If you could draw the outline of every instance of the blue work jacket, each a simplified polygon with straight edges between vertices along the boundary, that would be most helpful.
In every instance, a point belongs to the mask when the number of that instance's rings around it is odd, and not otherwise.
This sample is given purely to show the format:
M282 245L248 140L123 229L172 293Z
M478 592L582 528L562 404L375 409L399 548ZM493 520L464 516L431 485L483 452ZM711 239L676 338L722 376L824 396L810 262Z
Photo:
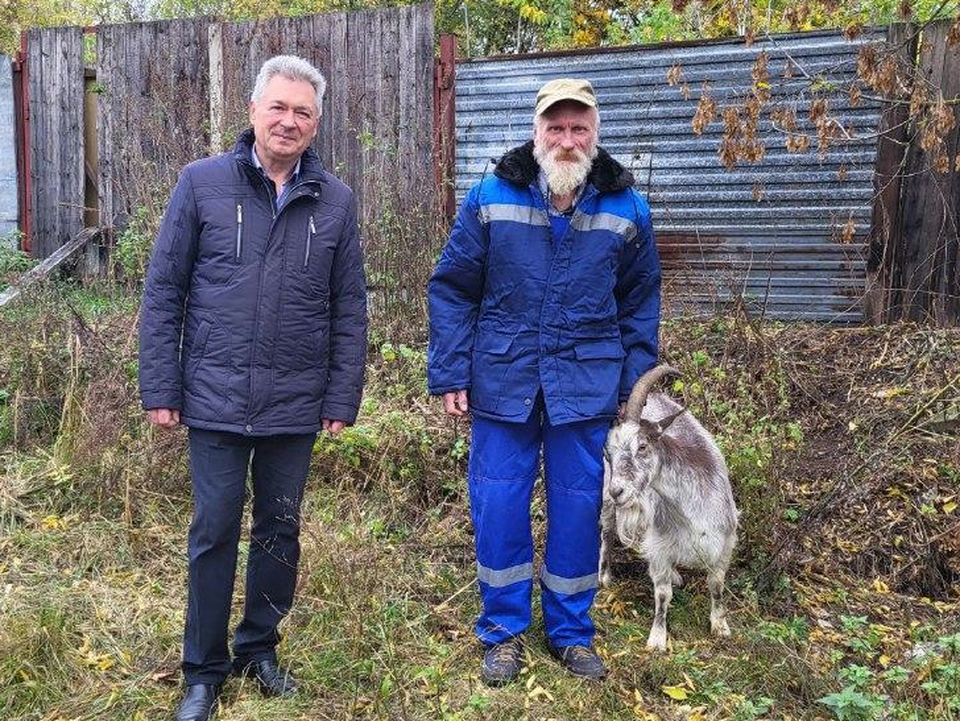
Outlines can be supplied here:
M524 422L533 408L538 392L542 392L550 422L555 425L616 414L618 402L626 399L637 378L657 362L661 275L648 204L634 188L632 174L600 148L566 234L554 244L546 202L538 186L539 168L533 156L533 143L529 142L507 153L497 164L493 175L469 190L429 284L430 337L428 359L428 387L433 395L467 388L472 413L497 420Z

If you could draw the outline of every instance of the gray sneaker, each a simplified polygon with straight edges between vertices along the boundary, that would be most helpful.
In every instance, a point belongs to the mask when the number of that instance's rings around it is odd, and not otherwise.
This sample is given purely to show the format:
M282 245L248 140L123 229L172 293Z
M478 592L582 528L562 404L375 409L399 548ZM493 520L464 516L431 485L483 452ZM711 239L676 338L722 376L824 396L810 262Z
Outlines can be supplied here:
M517 677L521 669L523 652L522 642L519 638L515 637L490 646L485 650L481 672L481 678L488 686L501 686L507 684Z
M590 680L602 680L606 675L606 670L603 661L591 646L577 645L556 647L548 643L548 648L551 654L573 675Z

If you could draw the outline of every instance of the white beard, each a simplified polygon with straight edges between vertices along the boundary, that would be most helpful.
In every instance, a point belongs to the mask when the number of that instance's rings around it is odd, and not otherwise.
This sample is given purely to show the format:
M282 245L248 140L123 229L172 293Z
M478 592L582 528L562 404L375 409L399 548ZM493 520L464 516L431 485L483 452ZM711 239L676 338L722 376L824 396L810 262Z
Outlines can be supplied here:
M564 196L573 192L585 181L591 169L593 160L597 154L597 144L591 147L589 154L576 150L571 151L576 157L575 161L563 161L557 160L557 155L563 152L559 147L551 151L546 151L540 146L535 143L533 152L536 160L545 175L549 189L555 195Z

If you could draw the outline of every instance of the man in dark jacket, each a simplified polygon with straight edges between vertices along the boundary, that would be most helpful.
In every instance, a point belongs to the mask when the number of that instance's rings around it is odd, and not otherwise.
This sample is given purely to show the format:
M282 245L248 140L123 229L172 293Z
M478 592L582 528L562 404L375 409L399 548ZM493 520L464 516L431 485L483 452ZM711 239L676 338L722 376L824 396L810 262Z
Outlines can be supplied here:
M240 137L233 152L196 161L184 169L166 210L149 267L141 314L140 347L140 395L151 422L163 427L188 425L194 510L188 541L189 583L183 658L186 692L176 719L194 721L208 719L224 681L231 671L255 677L263 693L286 696L296 690L293 678L276 664L277 626L293 602L299 551L299 510L315 438L321 427L334 435L355 420L360 402L366 351L366 292L354 197L349 188L324 169L310 144L317 133L325 82L320 72L301 58L280 55L267 61L259 72L250 102L250 128ZM244 613L234 637L232 662L227 635L248 469L252 471L253 513Z
M503 155L492 175L469 190L429 285L430 334L428 381L431 394L442 395L447 413L456 416L473 413L469 487L482 609L475 631L487 648L482 668L483 679L494 686L517 676L522 658L520 636L530 624L533 575L530 500L543 449L548 522L546 546L540 577L543 617L550 651L575 675L598 680L606 674L603 663L592 647L594 627L589 614L598 584L599 524L603 477L602 449L609 426L638 377L657 362L660 272L648 205L634 188L632 175L597 145L599 122L596 97L589 82L562 78L546 83L538 93L534 118L534 140Z

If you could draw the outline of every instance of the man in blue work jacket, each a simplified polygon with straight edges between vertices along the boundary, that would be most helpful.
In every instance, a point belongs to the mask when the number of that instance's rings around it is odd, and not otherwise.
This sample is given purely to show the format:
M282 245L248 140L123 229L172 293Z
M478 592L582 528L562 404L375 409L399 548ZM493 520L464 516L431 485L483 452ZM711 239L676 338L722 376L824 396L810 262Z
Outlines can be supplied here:
M521 634L530 626L534 555L530 524L530 501L543 447L548 524L544 559L539 571L544 622L550 652L574 675L600 680L606 671L592 644L595 629L589 614L598 584L599 528L603 475L602 450L607 430L638 377L656 364L660 305L660 270L648 204L633 187L633 176L598 145L599 113L593 87L584 80L560 79L547 82L536 95L533 140L504 154L491 175L468 192L429 285L430 337L428 376L430 393L443 396L446 413L456 417L473 414L469 485L482 607L475 631L486 647L481 677L492 686L508 682L519 673L522 656Z

